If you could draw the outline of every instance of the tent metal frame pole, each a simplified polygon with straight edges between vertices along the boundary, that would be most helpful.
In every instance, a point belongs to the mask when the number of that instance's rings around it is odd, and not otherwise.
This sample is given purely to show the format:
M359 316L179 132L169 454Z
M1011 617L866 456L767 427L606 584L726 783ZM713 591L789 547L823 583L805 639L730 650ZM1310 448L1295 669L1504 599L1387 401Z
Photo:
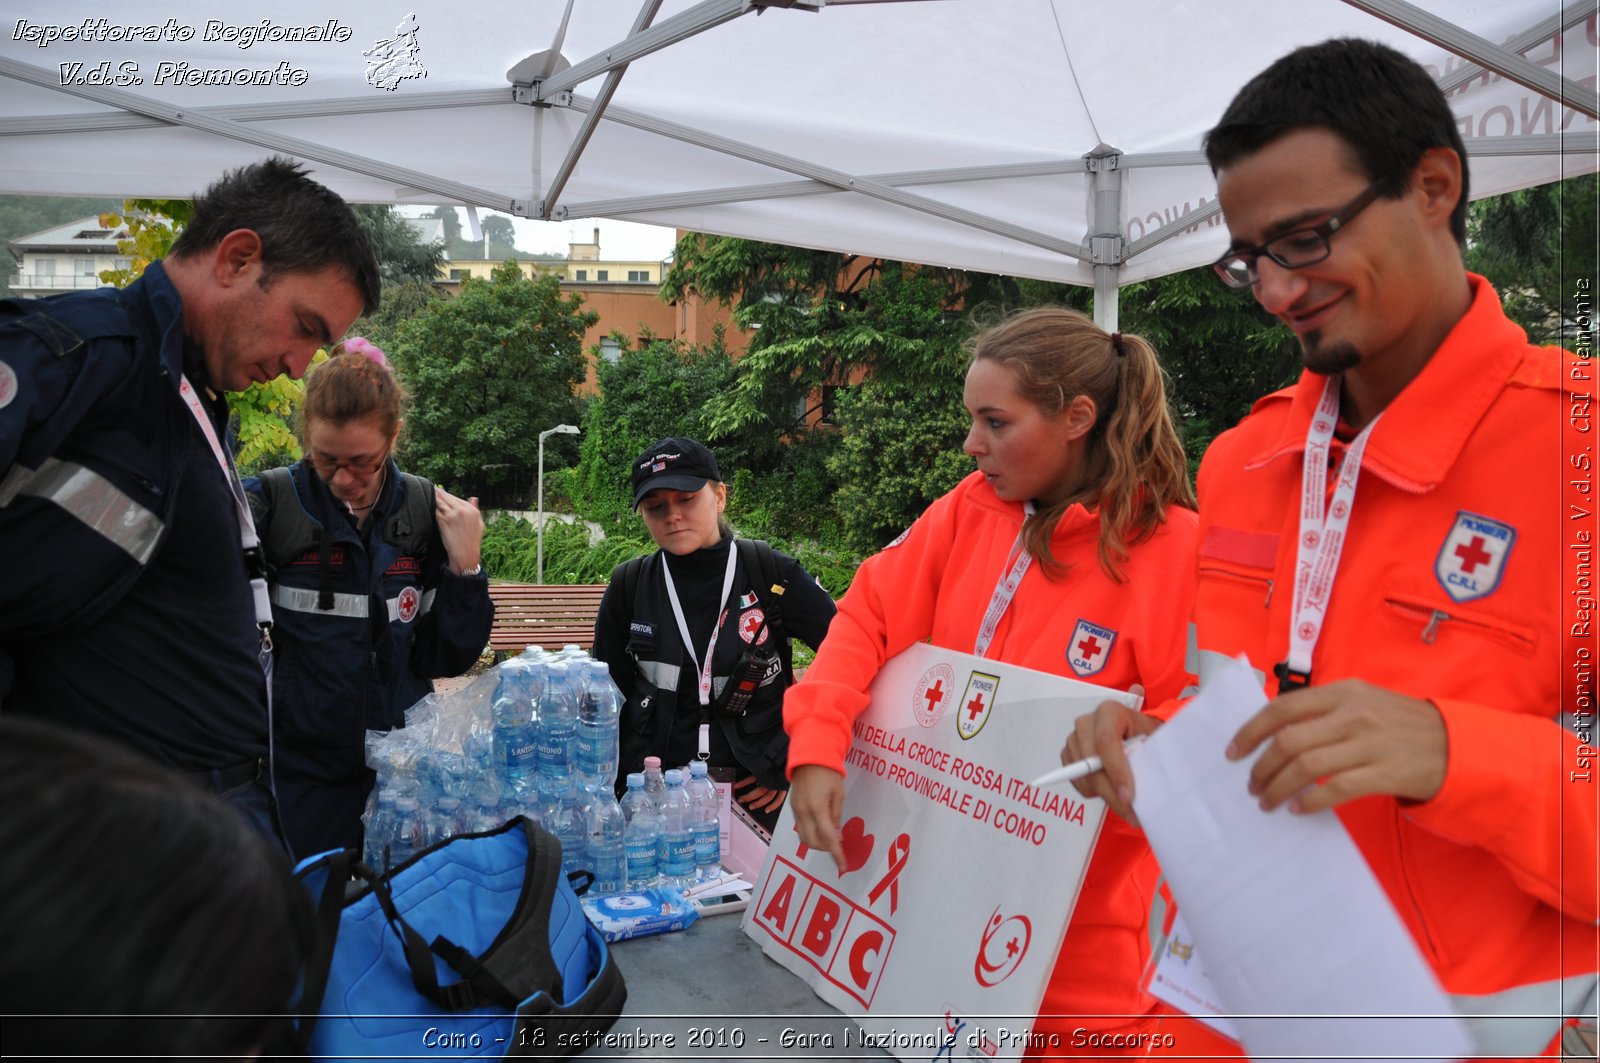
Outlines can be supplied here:
M717 205L725 203L802 197L838 193L838 188L813 180L801 180L688 191L684 192L588 201L563 209L567 216L608 216ZM1038 176L1051 176L1080 173L1087 167L1082 159L898 172L867 175L867 179L893 187L959 183Z
M1573 108L1593 118L1600 118L1600 94L1535 64L1514 53L1401 0L1342 0L1347 4L1446 49L1504 77Z
M508 85L505 89L460 91L392 96L289 101L280 103L236 104L189 109L188 113L237 122L284 120L445 108L504 106L513 103ZM96 112L0 119L0 135L50 135L165 127L168 122L141 114ZM53 81L49 87L60 88Z
M1508 40L1504 46L1506 51L1519 56L1525 51L1582 21L1596 12L1596 0L1576 0L1559 13L1541 20ZM1438 84L1441 91L1447 93L1484 73L1484 68L1470 60L1461 67L1439 79Z
M183 126L384 180L490 208L520 214L524 208L522 201L462 184L301 139L250 127L236 121L219 119L206 112L157 103L139 95L112 88L61 84L59 74L0 56L0 75L149 117L168 125Z
M1117 331L1119 316L1119 284L1122 264L1126 257L1122 232L1122 153L1103 143L1084 156L1091 179L1089 245L1093 253L1094 297L1094 321L1107 332Z
M558 97L586 81L739 17L753 8L753 0L705 0L699 4L649 29L634 33L624 40L565 70L526 87L526 97L517 101L531 104L556 102Z
M628 66L625 62L609 71L601 88L595 97L593 106L585 115L569 147L566 155L539 201L535 216L544 219L549 219L565 187L615 93ZM662 0L646 0L640 10L630 33L630 40L647 30L660 8Z
M1049 236L1023 226L999 221L981 214L901 190L861 176L852 175L790 156L629 109L612 107L606 115L610 120L737 158L812 179L842 191L855 192L919 212L1082 260L1090 258L1087 248L1074 242ZM571 103L575 109L587 109L592 101L573 95Z

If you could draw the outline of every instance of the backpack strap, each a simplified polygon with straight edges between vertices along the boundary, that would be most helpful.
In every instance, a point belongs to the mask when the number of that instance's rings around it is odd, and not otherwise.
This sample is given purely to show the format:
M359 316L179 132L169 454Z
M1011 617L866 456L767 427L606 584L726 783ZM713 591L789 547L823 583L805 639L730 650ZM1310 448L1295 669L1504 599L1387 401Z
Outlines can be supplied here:
M425 553L435 531L435 514L434 485L424 477L408 473L400 473L405 488L401 507L389 520L385 533L386 540L407 554L418 555Z
M265 501L255 495L250 496L258 533L267 563L273 569L283 567L318 545L322 538L322 525L312 517L301 502L289 467L280 467L262 471L258 477L264 489Z
M334 607L331 570L331 535L326 534L323 525L314 519L302 504L290 467L279 467L263 471L259 478L265 490L266 501L251 495L252 511L270 573L289 564L314 547L318 552L318 608L326 612Z
M758 595L764 606L764 623L776 641L786 669L792 671L792 652L783 619L782 599L787 590L788 578L780 579L776 555L768 542L760 539L735 539L741 562L752 575Z
M637 596L643 568L649 555L643 555L633 558L619 566L618 573L612 578L622 577L623 596L630 609L630 618L637 614Z

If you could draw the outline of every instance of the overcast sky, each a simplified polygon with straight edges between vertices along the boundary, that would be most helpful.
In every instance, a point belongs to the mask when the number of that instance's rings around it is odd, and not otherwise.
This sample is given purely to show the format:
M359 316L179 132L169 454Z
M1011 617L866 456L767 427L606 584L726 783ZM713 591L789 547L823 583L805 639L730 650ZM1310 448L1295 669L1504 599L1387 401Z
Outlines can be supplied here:
M675 231L669 228L622 221L585 219L562 222L541 222L507 215L513 222L516 232L516 247L531 253L567 254L569 242L591 242L596 225L601 229L601 255L608 260L641 260L660 261L670 254L675 242ZM405 213L415 216L430 213L433 208L410 206L399 208ZM463 224L463 235L467 235L468 225L465 209L457 206L457 214ZM498 212L482 210L479 214L480 221Z

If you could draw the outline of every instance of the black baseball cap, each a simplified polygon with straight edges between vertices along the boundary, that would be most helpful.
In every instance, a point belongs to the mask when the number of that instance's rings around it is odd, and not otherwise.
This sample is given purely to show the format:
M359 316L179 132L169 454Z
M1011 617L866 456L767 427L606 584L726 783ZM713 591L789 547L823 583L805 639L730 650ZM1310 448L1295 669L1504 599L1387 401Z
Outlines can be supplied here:
M721 482L722 478L714 456L708 449L695 440L684 437L668 437L651 445L632 463L631 474L635 508L648 492L657 489L697 491L709 481Z

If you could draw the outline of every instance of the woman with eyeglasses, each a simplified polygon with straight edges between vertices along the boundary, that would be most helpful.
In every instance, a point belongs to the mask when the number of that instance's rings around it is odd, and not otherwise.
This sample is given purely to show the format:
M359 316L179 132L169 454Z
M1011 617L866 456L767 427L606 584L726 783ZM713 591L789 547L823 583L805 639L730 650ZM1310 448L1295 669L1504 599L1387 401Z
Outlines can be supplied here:
M271 470L245 482L267 566L274 619L273 712L276 790L283 832L296 857L362 844L361 814L375 778L364 759L365 732L403 726L405 710L432 690L432 678L459 675L472 666L487 643L494 612L480 560L484 523L475 498L463 500L417 476L402 473L392 456L401 426L402 390L379 347L355 337L338 345L308 379L296 426L306 457L288 468Z

